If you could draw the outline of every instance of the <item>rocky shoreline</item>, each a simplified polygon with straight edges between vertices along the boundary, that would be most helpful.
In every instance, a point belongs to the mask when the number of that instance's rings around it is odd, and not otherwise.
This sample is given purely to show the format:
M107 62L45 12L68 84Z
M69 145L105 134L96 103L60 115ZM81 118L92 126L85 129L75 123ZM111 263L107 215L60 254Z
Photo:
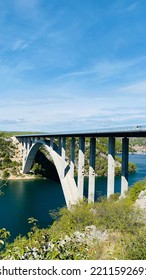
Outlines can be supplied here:
M7 179L5 179L1 177L0 178L1 181L5 181L16 180L32 180L37 179L39 178L34 175L24 174L21 175L17 175L19 176L10 175ZM45 179L43 177L40 179Z

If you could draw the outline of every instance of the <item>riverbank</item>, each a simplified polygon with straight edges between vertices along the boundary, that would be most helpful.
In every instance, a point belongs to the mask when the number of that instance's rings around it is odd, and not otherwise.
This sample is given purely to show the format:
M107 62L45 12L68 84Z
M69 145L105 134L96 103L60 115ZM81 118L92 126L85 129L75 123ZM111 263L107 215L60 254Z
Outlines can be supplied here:
M47 180L49 178L47 178L40 176L25 174L21 174L23 175L13 176L15 175L10 175L8 178L4 179L4 178L0 176L0 181L16 181L14 180L18 181L23 180L21 181L25 180L23 181L28 180L39 180L39 179L43 180Z

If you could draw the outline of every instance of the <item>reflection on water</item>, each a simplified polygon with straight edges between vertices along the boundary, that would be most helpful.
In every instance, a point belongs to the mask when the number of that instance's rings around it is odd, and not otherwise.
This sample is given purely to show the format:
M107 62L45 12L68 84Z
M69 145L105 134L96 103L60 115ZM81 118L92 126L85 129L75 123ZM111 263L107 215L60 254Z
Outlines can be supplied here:
M12 181L8 182L7 186L4 186L2 190L4 192L4 196L0 198L0 228L4 227L11 232L11 240L13 240L17 235L21 233L23 235L29 231L30 227L26 220L30 217L35 217L39 222L40 227L46 227L53 222L49 214L49 210L56 209L65 206L65 202L62 190L61 185L51 180L27 180L25 181ZM129 187L136 181L144 179L146 175L146 154L141 155L130 155L130 161L131 161L137 164L137 169L136 173L129 175ZM99 195L105 195L106 193L107 177L97 177L96 180L96 200ZM120 192L120 184L121 178L119 176L115 178L115 192ZM84 193L87 197L87 190L88 180L86 177L85 182L85 188Z
M30 227L27 221L28 217L35 217L39 222L40 227L46 227L53 222L49 215L49 211L55 209L65 206L65 202L62 190L60 184L50 180L27 180L25 181L10 181L5 188L3 188L4 195L0 199L0 210L1 214L0 219L0 228L4 227L11 232L12 239L20 233L25 234L29 231Z

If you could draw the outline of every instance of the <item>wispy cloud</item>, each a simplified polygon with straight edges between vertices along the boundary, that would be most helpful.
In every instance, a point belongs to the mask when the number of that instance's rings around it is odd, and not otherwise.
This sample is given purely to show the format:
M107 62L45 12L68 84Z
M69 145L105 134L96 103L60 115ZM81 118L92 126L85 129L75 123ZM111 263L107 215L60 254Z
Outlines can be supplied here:
M117 91L124 93L126 92L129 95L136 95L138 98L138 96L141 97L141 94L146 94L146 80L141 80L143 81L133 82L134 83L127 85L129 86L124 86L118 89L120 90Z
M130 75L135 74L133 70L133 68L134 68L138 67L141 63L143 64L146 60L146 56L142 56L131 60L124 60L126 61L120 60L103 60L85 69L83 69L80 71L73 72L67 73L61 76L60 75L60 79L68 77L79 77L79 78L83 76L93 76L100 80L108 78L113 78L126 73L126 74Z
M24 40L18 39L14 42L14 43L12 47L12 49L13 51L22 50L26 49L28 46L28 42L27 44Z
M132 3L132 4L127 6L127 7L122 11L131 12L137 9L139 5L139 3L137 2L136 2Z

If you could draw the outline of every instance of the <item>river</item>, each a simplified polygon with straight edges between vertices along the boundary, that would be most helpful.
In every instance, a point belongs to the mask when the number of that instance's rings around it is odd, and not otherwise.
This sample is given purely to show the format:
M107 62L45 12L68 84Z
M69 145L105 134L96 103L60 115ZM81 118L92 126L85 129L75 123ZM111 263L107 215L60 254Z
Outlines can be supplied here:
M5 228L10 231L11 235L10 241L14 240L15 237L19 234L25 235L30 229L30 226L27 221L29 217L33 217L38 219L38 223L41 228L49 226L53 221L50 215L49 216L49 211L55 209L65 206L65 202L61 186L60 184L54 181L48 179L44 180L40 179L41 180L25 180L9 181L6 186L3 187L4 196L0 197L0 228ZM131 154L128 159L137 165L137 171L133 174L129 175L129 186L130 186L137 181L144 179L146 175L146 154ZM103 177L97 177L96 180L96 198L100 195L106 195L106 190L107 178ZM115 192L120 192L120 183L121 177L117 176L115 179ZM87 189L88 179L85 179L85 188L84 195L87 196ZM2 185L3 181L0 181L0 186Z

